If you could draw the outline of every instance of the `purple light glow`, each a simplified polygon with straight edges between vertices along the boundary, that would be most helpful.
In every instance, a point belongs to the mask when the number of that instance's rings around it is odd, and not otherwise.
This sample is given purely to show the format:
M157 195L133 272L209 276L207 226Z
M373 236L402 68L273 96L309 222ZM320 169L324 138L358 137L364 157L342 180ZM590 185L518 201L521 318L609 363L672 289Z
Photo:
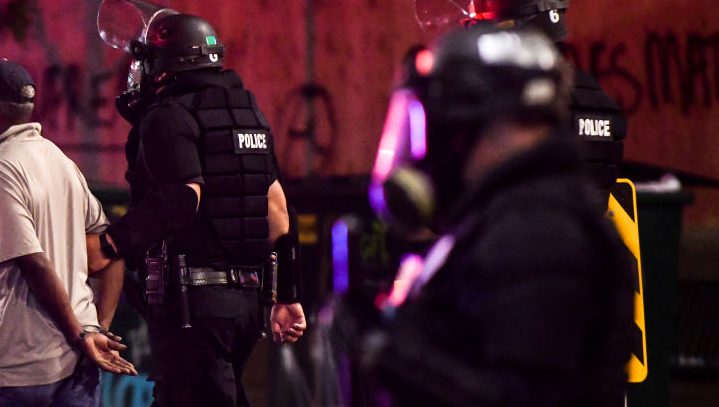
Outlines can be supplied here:
M378 180L385 180L393 168L396 157L402 141L402 137L405 133L407 119L406 114L411 92L407 91L399 91L394 93L391 99L386 122L384 126L380 143L373 170L373 179Z
M422 103L415 99L409 103L408 108L410 127L410 146L412 158L415 160L423 159L426 155L426 115Z
M380 215L387 213L386 202L382 185L397 166L397 161L409 159L420 160L426 156L426 120L424 107L417 98L413 91L404 89L394 92L391 98L385 123L380 143L372 173L372 182L369 189L369 198L372 208Z
M349 229L348 225L344 220L340 219L333 224L332 231L332 250L333 272L333 289L335 294L338 295L346 293L349 287L349 254L348 239Z
M386 215L387 207L383 188L382 183L372 182L369 187L368 191L370 204L375 211L382 216Z
M404 303L408 295L410 290L414 283L421 274L424 267L424 259L420 256L416 254L407 254L401 261L400 267L396 277L391 291L388 297L385 305L397 308Z

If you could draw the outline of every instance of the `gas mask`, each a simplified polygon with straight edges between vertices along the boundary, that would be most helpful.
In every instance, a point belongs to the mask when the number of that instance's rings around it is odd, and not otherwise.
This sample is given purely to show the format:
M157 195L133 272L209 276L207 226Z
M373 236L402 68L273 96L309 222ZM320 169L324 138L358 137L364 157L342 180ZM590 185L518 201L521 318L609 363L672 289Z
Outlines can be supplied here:
M114 48L122 50L132 56L127 78L127 89L116 97L115 101L116 107L121 116L130 122L134 121L145 106L154 93L154 86L152 78L147 74L144 63L149 54L149 50L145 43L148 28L153 21L164 16L178 13L173 10L165 7L166 1L156 3L140 0L103 0L98 11L97 24L99 35L104 42Z
M489 127L501 120L523 123L559 124L565 115L568 86L561 59L552 43L541 33L530 30L500 30L488 21L466 29L459 29L446 35L429 51L418 52L413 60L417 78L398 88L392 95L372 175L369 197L372 206L380 217L409 233L427 226L438 233L449 227L458 204L469 191L465 181L466 164Z
M434 114L438 109L431 102L431 95L435 82L429 75L433 65L433 53L422 46L410 51L404 62L402 83L392 94L372 174L369 190L369 201L377 215L400 232L410 235L427 227L433 229L439 226L437 213L444 211L457 196L461 187L461 169L466 158L461 149L458 155L451 146L436 145L445 133L447 136L456 131Z
M426 114L422 103L413 90L409 88L400 88L393 93L373 169L369 193L370 203L380 218L409 232L430 222L435 206L432 182L419 168L426 157Z

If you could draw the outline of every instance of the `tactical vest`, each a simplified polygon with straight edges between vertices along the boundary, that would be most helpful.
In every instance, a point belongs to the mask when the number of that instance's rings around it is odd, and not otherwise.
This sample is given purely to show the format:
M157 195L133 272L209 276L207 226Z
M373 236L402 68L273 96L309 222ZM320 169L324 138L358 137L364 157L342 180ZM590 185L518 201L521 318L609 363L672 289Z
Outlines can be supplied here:
M601 190L607 191L615 182L619 175L623 152L623 141L627 132L627 122L620 108L603 90L595 78L586 72L576 71L575 76L575 82L570 107L572 115L573 134L579 138L583 161L589 173Z
M177 101L193 115L201 131L198 147L205 184L202 190L200 212L211 224L232 265L259 265L268 259L270 249L268 217L268 192L275 170L273 151L273 140L269 124L257 106L254 94L240 88L227 88L213 87L191 94L178 97Z

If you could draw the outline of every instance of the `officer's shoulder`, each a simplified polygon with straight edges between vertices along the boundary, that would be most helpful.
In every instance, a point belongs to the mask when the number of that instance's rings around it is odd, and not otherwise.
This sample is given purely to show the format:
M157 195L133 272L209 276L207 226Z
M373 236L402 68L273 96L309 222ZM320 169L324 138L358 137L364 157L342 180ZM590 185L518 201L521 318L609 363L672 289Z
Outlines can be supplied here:
M526 182L509 188L489 205L490 217L495 218L506 216L510 218L517 217L518 212L525 216L536 216L548 222L553 222L560 218L564 219L584 216L592 207L592 203L590 193L582 182L583 178L572 175L558 177L536 178L530 182Z
M572 91L571 107L573 111L592 110L599 110L611 114L620 114L621 110L615 101L607 94L594 76L588 72L576 70L574 77L574 85Z
M591 73L577 69L574 72L574 84L573 82L575 88L585 89L600 90L601 86L595 77Z
M190 129L191 132L195 132L197 126L194 118L191 112L187 107L175 100L164 100L150 106L141 120L139 128L140 134L153 134L162 129L168 129L172 133L181 129Z
M224 82L225 86L237 88L243 88L244 84L241 78L237 72L232 69L226 69L220 72L221 77Z
M188 94L184 95L167 97L149 106L145 116L146 118L159 115L191 115L191 109L194 102L194 94Z

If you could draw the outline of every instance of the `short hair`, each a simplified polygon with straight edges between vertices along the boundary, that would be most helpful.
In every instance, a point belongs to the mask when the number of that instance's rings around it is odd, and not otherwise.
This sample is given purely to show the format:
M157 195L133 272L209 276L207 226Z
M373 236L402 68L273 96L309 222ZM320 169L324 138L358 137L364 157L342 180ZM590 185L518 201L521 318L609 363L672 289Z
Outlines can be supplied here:
M22 92L25 95L33 95L27 98L28 101L23 103L19 103L8 101L0 101L0 120L11 125L15 125L29 122L34 110L34 105L32 97L34 94L34 88L29 85L23 87Z

